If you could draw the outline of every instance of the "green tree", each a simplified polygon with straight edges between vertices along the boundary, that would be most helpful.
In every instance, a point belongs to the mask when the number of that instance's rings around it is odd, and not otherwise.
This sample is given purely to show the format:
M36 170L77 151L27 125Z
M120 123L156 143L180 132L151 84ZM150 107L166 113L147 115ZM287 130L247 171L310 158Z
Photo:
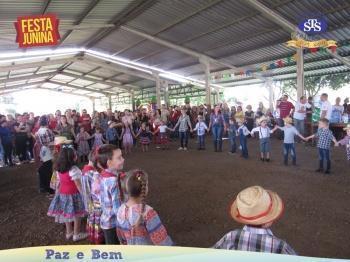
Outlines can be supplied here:
M321 89L325 88L329 88L333 90L337 90L341 88L346 84L350 83L350 73L341 73L339 74L334 74L319 76L315 76L305 77L304 82L304 88L307 96L314 96L318 94ZM297 91L297 86L296 79L291 80L287 80L282 82L281 89L282 93L288 93Z

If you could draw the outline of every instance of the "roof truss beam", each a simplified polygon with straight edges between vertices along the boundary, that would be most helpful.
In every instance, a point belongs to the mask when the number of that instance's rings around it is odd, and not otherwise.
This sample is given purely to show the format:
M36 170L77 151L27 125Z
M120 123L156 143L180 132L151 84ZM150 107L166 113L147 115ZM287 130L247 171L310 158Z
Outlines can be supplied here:
M61 64L65 64L69 62L76 62L80 60L81 60L81 58L75 57L67 59L60 59L50 60L39 62L29 62L21 64L15 64L8 66L0 66L0 72L5 72L15 70L25 69L30 68L34 68L52 65ZM34 59L36 58L34 57L33 57Z

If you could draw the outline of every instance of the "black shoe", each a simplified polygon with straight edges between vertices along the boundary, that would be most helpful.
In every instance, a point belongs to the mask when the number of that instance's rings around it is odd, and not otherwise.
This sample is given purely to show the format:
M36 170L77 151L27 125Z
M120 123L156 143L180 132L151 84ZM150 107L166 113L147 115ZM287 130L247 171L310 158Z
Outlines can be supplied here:
M330 175L331 174L330 170L326 170L325 173L325 174Z
M263 163L265 160L264 158L260 158L260 159Z
M267 157L266 162L270 162L270 158L268 158Z
M314 171L320 173L323 172L323 169L319 168L320 169L318 169Z

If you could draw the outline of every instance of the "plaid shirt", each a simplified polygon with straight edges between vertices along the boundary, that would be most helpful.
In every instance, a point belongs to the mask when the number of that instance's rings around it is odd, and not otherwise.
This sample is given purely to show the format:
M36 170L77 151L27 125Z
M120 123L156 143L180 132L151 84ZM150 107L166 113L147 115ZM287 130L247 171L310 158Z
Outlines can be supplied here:
M286 242L275 237L270 229L252 227L250 226L246 226L241 230L236 230L232 231L227 234L214 245L214 248L219 249L239 250L243 251L264 252L281 254L285 254L296 255L296 253Z
M181 115L178 120L177 125L176 123L175 129L178 125L179 127L179 132L185 132L189 129L189 125L190 127L191 125L190 119L188 115L185 116Z
M120 193L120 189L118 185L118 178L119 174L110 170L106 170L101 173L100 195L101 201L101 207L102 211L100 223L102 229L111 229L116 227L116 215L119 208L121 204Z
M315 135L318 139L317 147L323 149L330 149L332 140L334 140L335 139L333 134L331 130L327 128L319 128L317 131L317 133Z
M54 142L54 136L53 132L49 129L45 127L41 127L37 132L35 135L37 141L40 145L44 145L47 146L51 143Z

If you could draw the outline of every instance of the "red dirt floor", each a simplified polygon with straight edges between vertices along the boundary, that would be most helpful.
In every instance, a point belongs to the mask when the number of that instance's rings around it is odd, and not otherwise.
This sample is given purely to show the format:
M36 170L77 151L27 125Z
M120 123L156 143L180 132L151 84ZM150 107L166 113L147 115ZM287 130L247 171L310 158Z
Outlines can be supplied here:
M133 154L126 157L125 170L139 167L149 172L150 190L148 202L159 214L169 233L178 246L210 247L226 233L241 226L228 217L228 205L238 192L248 186L259 185L278 192L285 203L285 213L279 221L271 227L274 233L279 237L286 240L300 255L309 256L341 258L350 258L350 174L344 148L336 148L332 149L333 176L326 176L313 172L317 166L317 155L316 148L297 143L298 167L282 166L282 141L272 140L272 163L261 163L258 159L258 141L250 139L248 143L250 159L244 160L237 155L227 155L228 141L224 141L224 153L214 153L210 141L206 151L197 152L195 140L190 140L190 150L186 152L176 151L178 143L173 143L170 150L163 151L153 148L147 153L142 153L140 148L135 149ZM1 236L0 249L50 245L72 244L65 241L63 225L55 224L53 219L46 216L49 203L47 196L39 194L37 188L37 175L33 165L24 165L12 169L0 168L0 232Z

